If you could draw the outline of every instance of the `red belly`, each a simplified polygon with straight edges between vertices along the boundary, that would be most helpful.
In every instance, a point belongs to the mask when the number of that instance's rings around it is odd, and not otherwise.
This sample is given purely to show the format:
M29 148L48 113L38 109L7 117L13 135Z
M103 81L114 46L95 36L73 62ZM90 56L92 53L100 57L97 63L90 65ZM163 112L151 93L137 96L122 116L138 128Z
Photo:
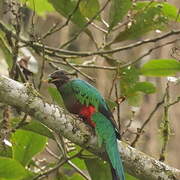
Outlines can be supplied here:
M80 109L79 114L79 115L83 117L83 118L90 126L95 127L95 124L91 119L92 114L96 111L95 107L90 105L91 106L84 106Z

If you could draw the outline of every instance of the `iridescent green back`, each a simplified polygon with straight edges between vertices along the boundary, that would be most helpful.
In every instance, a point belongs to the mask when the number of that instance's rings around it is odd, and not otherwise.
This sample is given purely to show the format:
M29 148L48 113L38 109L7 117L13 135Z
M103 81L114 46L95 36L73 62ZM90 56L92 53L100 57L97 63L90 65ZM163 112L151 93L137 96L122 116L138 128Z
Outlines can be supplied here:
M85 81L79 79L75 79L70 81L63 86L63 90L64 88L67 92L70 88L74 94L74 95L80 103L86 105L86 106L93 105L98 111L99 105L104 106L105 109L108 110L108 108L105 101L101 95L96 88L91 85Z

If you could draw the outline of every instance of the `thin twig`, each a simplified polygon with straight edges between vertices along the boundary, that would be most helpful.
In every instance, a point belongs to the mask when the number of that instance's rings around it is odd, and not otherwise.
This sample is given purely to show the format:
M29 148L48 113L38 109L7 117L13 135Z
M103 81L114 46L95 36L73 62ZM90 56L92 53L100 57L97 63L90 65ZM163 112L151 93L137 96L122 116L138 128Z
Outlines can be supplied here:
M78 0L78 2L77 2L75 7L72 11L68 16L65 22L61 27L57 28L56 29L56 24L53 29L52 27L46 34L45 33L41 39L44 39L50 35L56 32L61 30L68 25L71 19L76 12L79 8L80 2L83 0Z
M133 61L131 61L127 63L120 65L119 69L120 68L124 68L132 65L135 64L143 58L147 56L155 50L156 50L163 47L171 44L176 42L180 40L180 39L176 39L171 41L170 41L163 44L157 46L150 49L145 53L144 54Z
M33 8L31 20L31 29L33 35L34 33L35 29L34 26L35 28L34 24L35 25L34 21L35 17L36 8L34 0L33 1Z
M93 22L91 22L91 25L98 30L106 34L108 33L108 31L99 26ZM89 21L90 21L89 18L85 18Z
M74 36L73 38L72 38L68 41L62 45L61 44L61 48L65 47L66 46L78 38L79 35L92 23L97 17L107 6L110 1L111 0L107 0L103 7L87 22Z
M57 134L53 132L53 135L59 149L64 157L64 158L68 157L66 155L67 153L64 141L63 137L61 135L57 135Z
M170 86L169 87L169 82L168 80L165 93L164 106L164 110L163 119L162 117L160 128L163 142L162 140L162 146L160 154L159 161L165 162L163 161L165 161L165 157L166 151L167 146L170 134L170 129L169 112L169 107L166 105L169 104L170 98L170 94L169 90Z
M109 98L110 98L113 90L114 85L117 79L118 73L118 71L116 71L116 73L112 81L112 83L108 97Z
M80 68L85 68L86 70L86 68L90 69L88 68L93 69L99 69L106 70L110 70L114 71L117 70L117 67L114 67L110 66L112 67L106 66L92 65L86 65L83 63L84 64L80 64L68 63L75 67ZM64 65L66 65L67 67L67 63L65 62L63 62L59 60L55 60L49 57L50 56L47 57L48 56L45 57L48 62L50 63L54 63ZM88 64L90 64L89 62Z
M102 18L101 19L103 24L108 28L109 28L109 24Z
M132 112L132 116L129 121L129 122L126 127L126 128L121 134L121 136L124 136L125 133L129 131L129 129L131 126L134 119L135 112L133 110ZM136 132L136 134L137 134L137 133Z
M78 153L66 159L64 159L57 163L53 168L46 171L34 177L32 180L42 179L43 178L49 174L50 174L58 169L63 165L69 161L67 160L71 160L77 157L79 157L79 154L80 156L83 150L80 150Z
M71 62L71 65L77 67L82 68L86 68L90 69L88 68L92 69L96 69L109 70L113 70L114 71L118 69L115 67L104 66L92 65L88 65L76 64L72 64Z
M85 73L81 71L77 68L71 64L65 59L63 59L67 65L82 75L88 79L93 82L95 82L95 79L91 77Z
M67 163L71 166L81 175L87 180L90 180L89 177L88 177L75 165L68 159L71 158L67 155L67 151L65 145L64 138L62 136L58 135L55 133L54 132L54 136L57 144L59 148L59 149L64 157L64 159L67 159ZM79 156L79 153L78 154Z
M118 92L117 83L116 81L115 86L115 93L117 105L117 115L118 123L118 127L120 132L119 133L121 132L121 126L120 113L120 105Z
M43 53L43 57L41 58L43 58L42 63L40 75L39 81L38 90L40 90L42 84L42 80L44 75L45 65L45 51L41 52ZM44 45L44 44L43 43L43 45Z
M66 162L72 167L82 176L87 180L91 180L91 178L87 176L84 172L73 163L69 160Z
M17 62L16 65L16 69L18 73L20 76L22 82L25 83L27 82L27 80L23 72L22 71L22 70L19 64Z
M17 67L16 64L17 66L17 62L19 51L19 40L21 29L21 21L20 17L21 9L19 3L17 5L17 12L16 12L13 10L11 10L13 14L16 18L16 24L13 24L13 25L15 29L15 35L19 38L15 39L14 45L13 43L12 45L14 46L11 46L12 50L12 54L13 54L12 58L13 62L12 67L9 74L10 74L10 77L16 80L18 79L18 72L16 71ZM12 36L8 37L11 38L11 37Z
M145 127L150 121L155 113L164 102L165 98L165 94L164 96L160 102L156 104L156 105L152 111L149 115L147 119L146 119L142 125L138 130L137 134L135 138L131 144L132 147L136 147L135 146L141 135Z
M81 170L80 168L79 168L73 163L69 160L67 160L67 163L72 167L81 175L86 179L89 180L91 179L82 171ZM55 158L60 161L62 159L60 157L53 152L47 147L46 146L46 151Z
M49 52L49 54L52 50L53 54L54 55L59 53L61 54L77 56L84 57L96 55L99 55L110 54L126 50L134 48L144 44L157 42L158 41L168 37L174 35L180 34L180 30L173 30L168 33L156 38L143 40L144 41L139 41L135 43L133 43L129 45L118 48L117 48L110 50L103 51L105 50L103 50L91 52L79 52L67 50L62 49L54 48L47 46L45 46L45 50ZM33 43L31 42L25 41L25 43L33 48L37 48L42 51L42 46L40 44L36 43L31 44ZM166 44L171 44L178 40L177 39L173 41L170 41Z
M52 151L47 145L45 149L51 156L53 156L55 159L60 160L62 158L58 155L57 155L53 152Z
M62 27L56 28L57 27L59 23L54 23L56 24L53 24L51 28L40 38L39 39L38 41L42 41L43 40L54 33L60 30ZM64 26L64 25L65 24L61 25Z
M85 51L80 52L67 50L56 48L51 47L47 46L44 46L46 53L48 52L55 56L56 57L55 55L59 54L63 55L62 54L70 56L72 55L73 56L85 57L89 56L106 54L110 54L126 50L130 49L143 45L143 44L152 43L156 42L171 36L180 34L180 29L178 30L172 30L158 37L150 39L144 39L146 40L136 42L125 46L109 50L105 50L88 52L83 52ZM38 49L39 51L43 51L43 47L41 44L26 40L23 38L15 36L17 35L11 30L9 30L0 20L0 29L6 33L7 34L11 34L11 37L15 38L13 39L18 39L23 43L24 43L28 46L32 47L34 49ZM170 40L169 44L174 42Z
M129 18L128 20L124 21L126 22L120 23L111 30L114 31L118 30L129 23L130 22Z
M169 107L176 104L180 102L180 96L178 97L177 98L174 102L167 104L168 108Z
M20 128L26 124L25 122L27 118L28 114L25 114L20 122L18 123L14 129L15 131L15 129L19 129Z

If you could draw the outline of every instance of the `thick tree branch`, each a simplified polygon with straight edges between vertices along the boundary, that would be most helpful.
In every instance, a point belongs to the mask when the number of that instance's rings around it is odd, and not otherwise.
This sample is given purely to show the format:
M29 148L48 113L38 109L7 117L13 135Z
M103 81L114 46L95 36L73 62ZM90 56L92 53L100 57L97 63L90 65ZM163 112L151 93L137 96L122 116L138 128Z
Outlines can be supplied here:
M68 113L61 108L52 104L46 103L36 92L30 85L24 85L18 82L8 78L0 75L0 102L5 103L12 106L17 108L33 117L53 130L67 138L73 142L87 149L92 152L96 153L97 155L101 155L102 149L98 148L97 144L97 140L92 131L82 122L77 118ZM163 163L158 161L151 157L133 148L122 142L118 142L121 149L120 149L122 157L123 158L126 171L141 180L178 180L178 176L180 175L180 170L171 167Z

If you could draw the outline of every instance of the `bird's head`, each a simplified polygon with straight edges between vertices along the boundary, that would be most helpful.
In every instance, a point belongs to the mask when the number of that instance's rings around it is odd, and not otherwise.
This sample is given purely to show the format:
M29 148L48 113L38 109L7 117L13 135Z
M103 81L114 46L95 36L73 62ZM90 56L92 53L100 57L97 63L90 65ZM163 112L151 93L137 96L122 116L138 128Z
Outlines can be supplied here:
M57 86L61 86L69 81L70 79L69 75L71 75L71 74L63 70L58 70L54 72L50 74L49 73L48 79L48 83L52 83L56 85Z

